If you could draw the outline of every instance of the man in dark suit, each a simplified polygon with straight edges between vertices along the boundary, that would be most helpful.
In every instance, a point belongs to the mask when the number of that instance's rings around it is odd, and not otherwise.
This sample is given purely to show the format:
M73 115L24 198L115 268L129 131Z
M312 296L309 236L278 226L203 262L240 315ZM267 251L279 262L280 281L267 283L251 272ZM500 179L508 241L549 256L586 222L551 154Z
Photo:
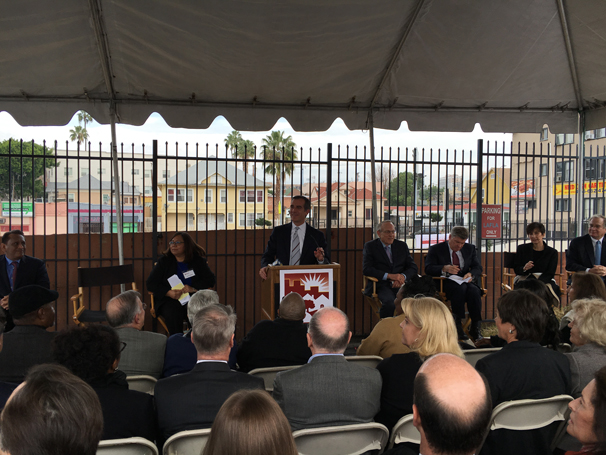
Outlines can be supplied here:
M454 276L471 280L460 284L451 279L444 280L443 287L446 298L450 300L453 314L460 339L468 339L463 330L461 321L465 319L465 302L466 302L472 323L470 333L474 340L480 337L481 309L481 291L476 282L481 279L482 268L477 256L477 252L475 246L466 242L469 236L468 230L461 226L454 226L451 231L449 240L430 247L425 262L425 271L426 275L450 277Z
M603 244L604 236L606 233L606 217L599 215L594 215L589 219L588 234L576 238L572 240L567 251L566 270L573 272L582 271L595 274L599 276L606 282L606 249ZM596 260L596 252L600 256Z
M280 304L278 312L279 317L274 320L264 320L255 325L241 342L237 354L238 364L241 371L248 372L256 368L295 365L301 365L306 363L311 355L307 340L307 325L303 321L305 317L305 302L299 294L292 292L283 298Z
M145 319L145 307L141 300L141 295L136 291L130 290L124 292L109 300L106 306L107 319L110 326L115 328L120 340L126 345L121 353L119 367L127 376L138 375L148 375L159 379L162 373L167 339L164 335L143 330Z
M0 382L0 411L1 411L14 389L18 386L14 383ZM3 341L4 324L0 323L0 352L2 351Z
M399 288L414 275L418 275L418 268L411 256L406 243L395 239L395 226L389 221L383 221L379 226L377 232L379 238L365 243L363 251L363 274L379 279L376 285L377 296L382 303L380 318L392 317L395 309L394 301ZM366 285L365 294L371 295L373 284L370 280Z
M192 332L192 339L198 354L198 362L191 372L159 380L155 387L155 397L158 419L160 445L172 435L180 431L207 428L211 427L217 413L224 402L233 392L242 389L264 389L264 382L261 378L230 370L227 361L233 344L236 320L236 316L231 307L218 304L213 304L202 309L195 315Z
M5 313L6 323L6 332L10 331L14 326L13 319L9 311L8 299L11 292L23 286L34 284L41 286L47 289L51 288L47 271L43 261L36 258L25 255L26 249L26 243L23 232L19 230L12 230L2 235L2 243L4 244L5 254L0 257L0 305Z
M51 343L57 332L49 332L45 330L54 325L55 321L54 301L58 299L58 292L36 285L27 285L16 290L11 294L9 307L14 319L15 326L12 331L3 335L3 348L0 354L0 381L19 383L22 382L29 368L35 365L52 362Z
M329 264L328 256L325 252L327 244L323 233L306 223L305 219L311 210L311 204L308 198L298 195L292 198L290 210L291 223L275 227L270 237L265 251L262 258L259 274L264 281L267 277L267 267L277 259L281 265L306 265Z
M313 315L309 324L308 343L313 355L307 364L295 369L280 373L275 378L273 396L284 412L293 430L309 428L371 422L379 410L382 381L380 373L376 369L360 366L346 360L343 355L351 336L348 318L340 309L329 307L320 310Z

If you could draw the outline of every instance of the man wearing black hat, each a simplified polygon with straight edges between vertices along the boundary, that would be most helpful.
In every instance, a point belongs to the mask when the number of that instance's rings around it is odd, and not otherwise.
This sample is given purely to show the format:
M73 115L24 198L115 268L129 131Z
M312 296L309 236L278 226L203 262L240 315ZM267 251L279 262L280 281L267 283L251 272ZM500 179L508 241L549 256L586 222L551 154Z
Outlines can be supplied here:
M36 285L27 285L12 292L9 301L9 310L13 317L15 328L10 332L4 334L3 347L0 357L0 381L19 383L22 382L29 368L34 365L52 362L51 349L51 343L56 334L55 332L47 332L46 329L54 325L55 319L54 301L58 298L58 292Z

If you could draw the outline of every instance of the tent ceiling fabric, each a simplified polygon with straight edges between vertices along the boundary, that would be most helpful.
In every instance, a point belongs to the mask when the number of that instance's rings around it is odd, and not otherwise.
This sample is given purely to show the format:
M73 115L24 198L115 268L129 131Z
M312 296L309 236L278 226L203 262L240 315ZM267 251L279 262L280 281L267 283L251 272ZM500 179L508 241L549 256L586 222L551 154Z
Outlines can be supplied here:
M552 132L576 132L581 98L588 128L606 126L606 0L561 0L571 46L568 52L557 0L386 0L379 2L368 0L220 0L200 2L193 0L63 0L44 2L37 0L0 0L0 110L8 111L21 125L57 125L67 123L77 110L84 109L102 124L110 122L110 104L114 105L119 123L141 125L156 111L173 127L206 128L221 114L238 130L269 130L281 116L287 119L296 131L323 131L340 117L350 129L367 129L371 103L375 128L398 129L405 120L411 130L448 131L472 131L476 122L486 131L537 132L548 122ZM106 55L94 29L97 22L105 34ZM111 72L110 83L104 77L104 67ZM572 74L578 78L578 91Z

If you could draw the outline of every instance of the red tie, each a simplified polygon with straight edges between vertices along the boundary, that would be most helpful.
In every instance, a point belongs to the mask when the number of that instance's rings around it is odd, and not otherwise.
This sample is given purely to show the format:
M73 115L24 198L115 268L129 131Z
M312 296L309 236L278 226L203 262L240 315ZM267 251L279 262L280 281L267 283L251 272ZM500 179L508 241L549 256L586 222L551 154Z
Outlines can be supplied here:
M460 262L457 254L453 250L452 257L452 264L456 266L460 266Z
M18 264L18 262L17 261L13 261L12 264L13 267L11 279L11 286L14 291L15 286L16 276L16 272Z

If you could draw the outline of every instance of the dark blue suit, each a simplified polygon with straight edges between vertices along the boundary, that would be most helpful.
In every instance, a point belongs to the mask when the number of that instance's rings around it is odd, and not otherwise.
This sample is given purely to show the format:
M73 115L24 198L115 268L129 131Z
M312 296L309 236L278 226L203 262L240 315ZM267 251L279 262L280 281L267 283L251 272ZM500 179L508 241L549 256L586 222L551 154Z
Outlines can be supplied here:
M460 320L465 319L465 302L467 302L469 314L473 323L479 323L481 320L481 292L479 287L473 283L464 283L460 285L450 280L444 280L444 284L443 288L447 298L451 303L453 314ZM443 266L452 264L452 259L447 241L434 245L429 248L425 263L425 274L433 276L441 276ZM475 280L481 280L482 268L477 256L476 246L466 243L460 251L463 257L464 263L462 268L458 275L462 277L468 273L472 274Z
M383 280L384 273L395 274L402 274L406 276L406 280L410 279L413 275L418 275L418 268L411 256L408 247L405 242L395 239L391 246L392 258L393 262L389 260L384 247L380 239L376 239L365 243L363 253L363 274L379 279L376 288L379 299L382 303L382 307L380 313L381 318L389 317L393 316L395 308L394 301L399 288L391 288L391 281ZM372 282L369 281L366 286L365 293L370 295L372 291Z
M270 237L265 251L262 256L261 267L265 267L273 263L277 257L282 265L290 265L290 261L292 229L293 224L291 223L275 227ZM307 224L303 246L302 245L299 265L317 265L318 261L314 255L314 251L319 247L324 248L324 264L329 264L329 254L327 250L327 244L323 233Z
M602 256L600 261L596 263L595 256L595 252L592 240L589 234L573 239L570 244L566 256L566 270L571 272L582 271L586 271L586 269L591 268L595 265L606 265L606 246L602 244ZM601 277L605 281L606 283L606 277Z

